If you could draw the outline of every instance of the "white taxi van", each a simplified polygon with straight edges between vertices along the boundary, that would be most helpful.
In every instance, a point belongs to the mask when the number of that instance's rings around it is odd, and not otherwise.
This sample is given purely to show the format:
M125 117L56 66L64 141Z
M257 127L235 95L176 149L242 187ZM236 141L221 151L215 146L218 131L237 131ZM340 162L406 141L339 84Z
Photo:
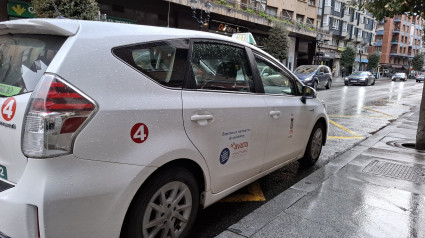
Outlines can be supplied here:
M317 161L327 137L328 119L324 104L317 98L314 90L302 84L294 75L275 59L258 48L227 37L201 32L155 27L60 19L32 19L0 22L0 237L24 238L31 237L183 237L188 235L199 208L204 208L257 179L298 159L302 165L311 166Z

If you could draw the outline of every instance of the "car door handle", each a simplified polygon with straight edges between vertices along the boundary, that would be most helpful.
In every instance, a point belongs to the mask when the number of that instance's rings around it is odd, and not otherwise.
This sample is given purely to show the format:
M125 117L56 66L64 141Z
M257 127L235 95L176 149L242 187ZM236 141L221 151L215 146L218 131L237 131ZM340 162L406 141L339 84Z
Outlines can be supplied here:
M190 119L191 119L191 121L197 122L199 125L204 126L206 125L214 119L214 116L210 114L202 115L194 114L196 115L192 115Z
M279 111L270 111L269 115L274 119L277 119L281 114L281 112Z

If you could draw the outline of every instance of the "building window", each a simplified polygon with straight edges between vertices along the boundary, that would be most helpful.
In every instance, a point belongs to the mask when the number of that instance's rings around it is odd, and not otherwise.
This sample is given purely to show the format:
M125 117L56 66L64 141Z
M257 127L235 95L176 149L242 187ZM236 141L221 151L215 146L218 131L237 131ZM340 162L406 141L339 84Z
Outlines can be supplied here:
M314 19L312 18L306 18L306 23L309 24L314 25Z
M329 19L329 15L326 15L323 20L323 23L326 27L328 25Z
M334 10L338 12L340 12L341 8L341 2L335 1L335 3Z
M345 33L347 30L348 24L346 23L348 22L343 22L342 28L344 29L342 29Z
M254 7L261 10L265 10L266 8L266 6L267 0L250 0L251 5L252 5L256 6Z
M302 23L304 22L304 15L297 14L296 17L296 21Z
M325 6L331 6L331 0L325 0Z
M336 30L340 29L339 28L340 20L336 19L334 19L333 23L333 27L332 28Z
M274 16L277 16L277 11L278 9L274 7L267 6L266 9L266 14Z
M361 17L360 13L359 15L360 19L360 23L362 23L363 25L365 17Z
M350 11L350 7L345 7L345 13L343 14L348 15L349 15Z
M357 37L362 37L362 30L360 29L358 29Z
M284 18L291 19L292 21L293 17L294 12L292 11L287 10L283 9L282 12L282 17Z
M316 6L316 1L314 0L308 0L308 5L311 6Z

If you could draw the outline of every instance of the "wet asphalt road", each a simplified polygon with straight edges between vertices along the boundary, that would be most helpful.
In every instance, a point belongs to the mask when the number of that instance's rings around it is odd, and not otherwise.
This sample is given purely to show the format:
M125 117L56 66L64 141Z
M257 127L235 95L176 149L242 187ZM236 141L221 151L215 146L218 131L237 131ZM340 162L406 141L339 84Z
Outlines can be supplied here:
M191 233L190 237L204 238L217 236L228 227L256 209L260 206L314 171L324 165L389 124L393 120L410 111L409 99L421 97L423 84L410 79L406 82L393 82L389 80L380 80L373 86L345 86L341 80L334 82L331 89L327 90L318 88L318 97L326 103L330 122L327 145L323 148L320 159L313 169L300 169L297 161L257 181L266 201L232 202L219 202L200 212ZM236 192L232 197L250 193L248 186Z

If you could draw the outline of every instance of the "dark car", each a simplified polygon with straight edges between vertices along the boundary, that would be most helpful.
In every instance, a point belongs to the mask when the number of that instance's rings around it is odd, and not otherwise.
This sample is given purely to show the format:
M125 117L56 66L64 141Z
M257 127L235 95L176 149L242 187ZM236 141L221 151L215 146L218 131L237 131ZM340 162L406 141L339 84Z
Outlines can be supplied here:
M294 74L306 85L313 87L315 90L319 86L326 87L324 88L329 89L331 88L332 80L332 75L331 71L329 67L324 65L303 65L298 67L294 70Z
M375 76L373 76L371 72L365 71L358 71L354 72L350 75L348 77L344 78L344 84L347 85L353 84L364 85L366 86L370 84L370 85L374 85L375 83Z

